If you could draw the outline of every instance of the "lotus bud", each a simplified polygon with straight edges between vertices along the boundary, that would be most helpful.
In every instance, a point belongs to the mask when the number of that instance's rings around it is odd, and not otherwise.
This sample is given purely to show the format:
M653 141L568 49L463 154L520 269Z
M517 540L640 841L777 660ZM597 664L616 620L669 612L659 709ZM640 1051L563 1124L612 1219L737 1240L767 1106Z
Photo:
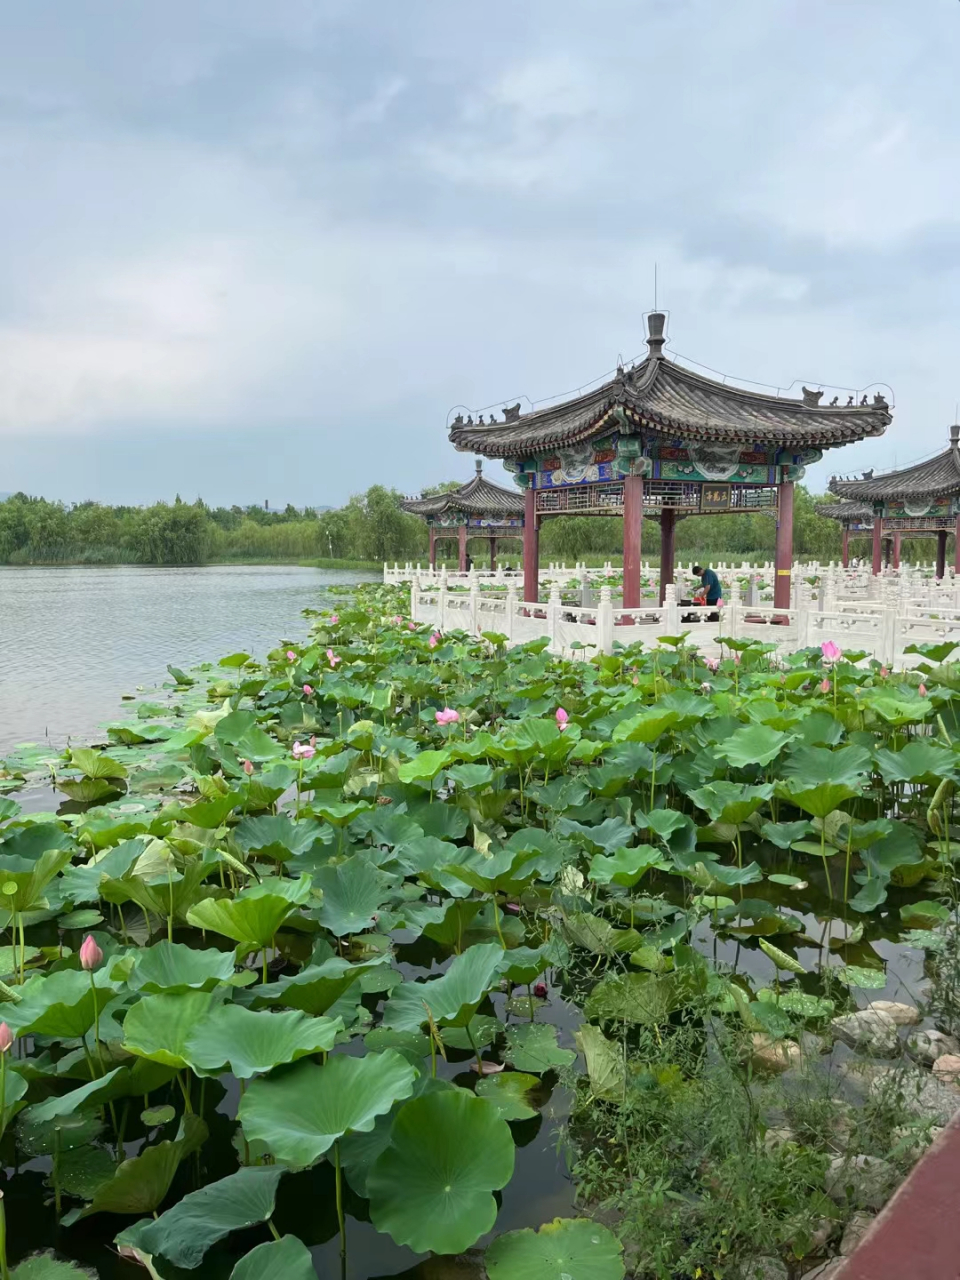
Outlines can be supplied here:
M503 1071L505 1063L495 1063L482 1059L479 1065L475 1060L472 1064L472 1070L485 1076L499 1073Z
M819 686L820 692L825 694L830 692L831 688L831 684L829 679L824 678Z
M339 622L339 616L336 614L332 614L330 620L330 624L336 626Z
M88 935L81 946L79 954L80 963L83 970L90 972L96 969L102 964L104 957L103 952L96 942L92 935Z
M304 684L303 688L303 692L305 696L309 697L314 693L313 687L308 684Z
M292 663L296 661L296 653L292 650L288 650L286 654L287 660Z
M556 711L555 716L558 728L561 732L565 730L569 719L569 716L566 710L562 707L558 707Z
M13 1045L15 1037L13 1033L6 1022L0 1022L0 1054L4 1054L8 1052Z
M927 689L924 683L921 683L918 688L918 692L921 697L927 696Z
M821 651L823 660L827 662L837 662L842 656L842 650L832 640L828 640L821 643Z
M546 999L548 995L548 988L546 982L540 979L533 987L533 995L537 998Z
M251 760L245 758L242 762L243 772L249 777L253 775L254 771L254 766Z

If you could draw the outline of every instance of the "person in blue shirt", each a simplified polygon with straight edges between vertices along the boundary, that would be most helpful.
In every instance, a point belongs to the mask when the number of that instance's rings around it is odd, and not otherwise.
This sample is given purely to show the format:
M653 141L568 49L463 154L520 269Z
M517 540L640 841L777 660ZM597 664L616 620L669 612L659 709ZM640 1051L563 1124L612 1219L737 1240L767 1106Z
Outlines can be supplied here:
M722 589L717 574L711 569L696 565L693 568L694 574L700 577L701 583L705 593L705 604L710 605L718 604L722 596Z

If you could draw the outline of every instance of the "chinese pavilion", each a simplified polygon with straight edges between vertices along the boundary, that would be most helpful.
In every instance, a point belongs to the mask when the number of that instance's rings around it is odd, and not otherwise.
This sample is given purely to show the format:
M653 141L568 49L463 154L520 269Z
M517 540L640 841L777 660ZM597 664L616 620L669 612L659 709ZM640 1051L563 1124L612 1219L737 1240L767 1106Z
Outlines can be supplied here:
M842 564L844 568L849 567L849 543L851 535L855 537L872 536L874 518L873 507L865 503L841 500L835 503L818 504L815 509L818 515L838 522L842 528ZM900 550L900 535L893 536L893 555L895 567L899 568ZM890 543L887 539L886 550L888 563L890 555Z
M936 536L936 576L941 579L945 573L947 536L960 530L960 423L950 427L950 444L946 450L925 461L877 476L871 472L856 480L832 478L829 489L839 497L870 506L873 512L873 572L878 575L882 568L881 541L886 536L900 537ZM955 571L960 572L960 537L955 552Z
M573 399L522 415L519 404L504 410L505 421L477 422L458 416L450 428L450 440L458 448L501 460L524 493L524 599L531 602L538 599L538 546L540 521L565 514L623 516L624 607L640 605L642 516L659 519L661 530L661 593L673 579L676 520L690 515L766 511L777 519L775 606L789 607L792 563L794 484L826 449L882 434L892 417L882 395L820 405L823 392L804 388L801 400L745 390L691 371L664 354L666 315L655 311L647 317L647 356L633 368L619 367L611 380Z
M431 568L436 569L436 542L442 538L457 538L459 545L459 570L464 573L467 569L467 538L484 538L490 543L490 567L495 570L498 541L504 538L519 538L523 537L524 499L517 491L498 486L483 477L481 460L477 459L475 476L467 483L456 489L424 498L406 500L401 504L404 510L425 518L429 528L429 555Z

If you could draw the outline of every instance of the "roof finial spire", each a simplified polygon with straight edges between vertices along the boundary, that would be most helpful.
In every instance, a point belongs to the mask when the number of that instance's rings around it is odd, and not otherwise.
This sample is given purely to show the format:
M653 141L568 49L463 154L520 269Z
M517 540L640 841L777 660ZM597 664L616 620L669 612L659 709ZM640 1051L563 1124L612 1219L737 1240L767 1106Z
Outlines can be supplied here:
M476 473L478 477L482 474L482 459L478 457L475 460Z
M950 426L950 441L952 451L956 454L960 449L960 423L956 423Z
M659 358L662 354L665 338L664 333L666 318L665 313L654 311L647 315L647 326L648 336L646 340L649 351L650 358Z

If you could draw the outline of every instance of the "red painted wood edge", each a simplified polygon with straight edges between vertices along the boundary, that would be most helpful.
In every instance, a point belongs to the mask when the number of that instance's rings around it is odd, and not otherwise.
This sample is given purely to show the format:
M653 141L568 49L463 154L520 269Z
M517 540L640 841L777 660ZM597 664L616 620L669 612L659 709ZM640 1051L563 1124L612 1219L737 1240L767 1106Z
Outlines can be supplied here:
M959 1112L922 1158L880 1214L833 1280L960 1280L960 1116Z

